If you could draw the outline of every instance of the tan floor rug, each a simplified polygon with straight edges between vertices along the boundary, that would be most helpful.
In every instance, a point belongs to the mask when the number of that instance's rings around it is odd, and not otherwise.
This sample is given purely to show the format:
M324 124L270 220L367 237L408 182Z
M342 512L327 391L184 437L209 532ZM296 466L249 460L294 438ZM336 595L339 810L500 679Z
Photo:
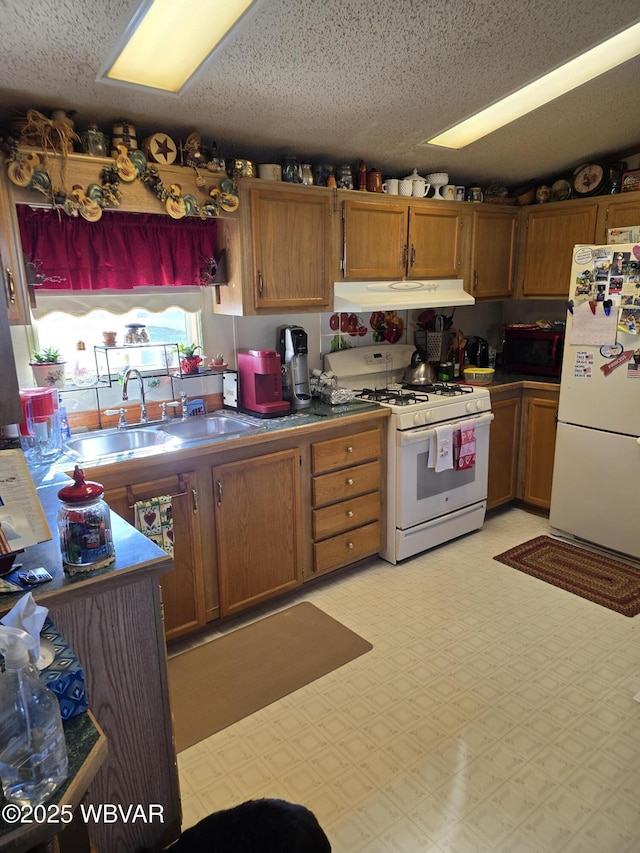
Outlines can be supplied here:
M629 564L547 536L539 536L499 555L494 559L528 574L629 617L640 613L640 570Z
M169 684L177 751L181 751L345 664L372 649L371 644L308 602L303 602L168 659Z

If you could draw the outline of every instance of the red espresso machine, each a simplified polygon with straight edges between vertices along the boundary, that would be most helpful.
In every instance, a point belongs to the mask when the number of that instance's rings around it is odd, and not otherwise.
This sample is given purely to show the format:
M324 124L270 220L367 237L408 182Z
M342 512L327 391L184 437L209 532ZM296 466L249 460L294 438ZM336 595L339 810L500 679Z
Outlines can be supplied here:
M280 355L274 350L263 349L244 352L239 352L237 356L239 385L240 409L244 412L266 418L279 416L289 412L291 407L289 402L284 400L282 394L281 363Z

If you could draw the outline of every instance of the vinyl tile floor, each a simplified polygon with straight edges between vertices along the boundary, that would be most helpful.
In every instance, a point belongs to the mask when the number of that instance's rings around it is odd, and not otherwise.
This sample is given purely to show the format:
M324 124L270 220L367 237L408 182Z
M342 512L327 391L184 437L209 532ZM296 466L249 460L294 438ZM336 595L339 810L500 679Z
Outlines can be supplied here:
M376 558L365 567L302 590L298 596L211 631L213 637L302 599L310 601L372 643L373 650L264 709L178 754L185 829L211 812L255 797L276 797L305 804L315 812L336 853L637 853L640 849L640 703L633 698L640 692L640 616L628 618L496 562L492 557L535 536L550 533L548 520L515 507L489 516L481 530L395 565Z

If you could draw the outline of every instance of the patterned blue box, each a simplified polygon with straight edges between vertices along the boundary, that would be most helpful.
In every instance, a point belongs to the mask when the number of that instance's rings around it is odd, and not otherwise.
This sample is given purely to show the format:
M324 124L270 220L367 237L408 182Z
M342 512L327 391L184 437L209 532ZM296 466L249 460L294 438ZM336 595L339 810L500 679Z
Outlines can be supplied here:
M89 706L83 669L57 628L47 616L41 631L41 638L50 641L53 646L54 659L47 667L40 671L40 678L56 695L59 700L62 720L66 720L86 711Z

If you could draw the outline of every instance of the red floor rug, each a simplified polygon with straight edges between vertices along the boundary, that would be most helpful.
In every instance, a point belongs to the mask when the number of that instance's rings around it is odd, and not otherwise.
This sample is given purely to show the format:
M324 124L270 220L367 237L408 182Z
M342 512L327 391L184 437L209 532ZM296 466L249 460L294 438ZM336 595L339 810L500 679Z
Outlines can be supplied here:
M494 559L516 569L629 617L640 613L640 570L628 564L546 536L540 536L498 555Z

